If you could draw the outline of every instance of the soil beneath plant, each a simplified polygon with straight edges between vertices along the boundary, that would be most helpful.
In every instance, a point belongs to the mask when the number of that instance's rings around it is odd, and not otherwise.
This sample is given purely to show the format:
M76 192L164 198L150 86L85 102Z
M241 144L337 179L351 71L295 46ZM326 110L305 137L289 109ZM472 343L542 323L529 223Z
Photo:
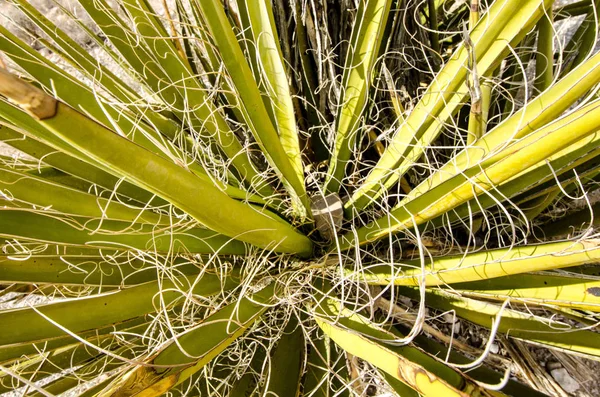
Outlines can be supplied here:
M517 341L502 338L495 341L491 349L492 354L489 363L493 363L503 359L516 363L511 366L511 376L516 379L552 396L600 397L600 362L543 348ZM480 327L463 320L454 321L450 316L444 316L428 323L448 335L452 335L455 341L471 347L477 350L481 350L485 347L489 337L489 330ZM19 156L28 157L4 143L0 142L0 155L7 156ZM563 39L573 34L574 28L565 23L559 26L558 32ZM595 202L600 200L600 190L591 193L589 197ZM16 397L20 395L19 391L0 394L3 397ZM384 396L390 394L379 394L368 388L364 394ZM4 14L7 4L0 4L0 14ZM578 200L577 204L586 205L585 200ZM44 1L35 1L36 5ZM4 305L0 301L0 309ZM573 1L566 1L562 3L569 3ZM47 5L52 2L47 0Z

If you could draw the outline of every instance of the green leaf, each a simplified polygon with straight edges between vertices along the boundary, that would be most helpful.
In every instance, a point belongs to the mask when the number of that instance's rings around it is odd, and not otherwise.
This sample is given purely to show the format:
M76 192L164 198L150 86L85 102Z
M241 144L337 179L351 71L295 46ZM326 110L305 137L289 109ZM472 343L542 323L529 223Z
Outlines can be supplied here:
M327 175L326 188L327 192L338 192L345 174L346 166L351 157L355 144L360 123L374 76L374 65L384 38L384 32L388 21L388 17L393 0L373 0L359 3L358 11L352 33L342 79L343 91L340 102L340 106L336 120L336 132L335 145Z
M600 278L585 276L569 273L538 272L530 274L522 274L518 276L507 276L492 280L485 280L469 283L457 284L453 286L465 296L480 299L498 300L503 301L510 298L511 301L520 302L525 304L554 305L573 309L600 312Z
M408 346L399 346L395 342L396 336L376 326L366 318L348 309L343 308L337 300L330 298L325 298L322 304L315 308L315 320L321 329L337 344L345 350L353 355L361 358L398 380L406 384L424 396L454 395L462 396L466 393L477 393L482 391L480 387L465 378L459 373L418 349Z
M33 343L27 342L9 345L4 345L0 347L0 363L5 364L13 363L24 357L35 357L44 352L50 352L82 341L70 335L68 336L61 336ZM77 334L79 338L98 346L103 341L107 339L113 338L112 333L123 331L132 333L143 332L148 326L150 319L145 316L141 316L136 318L108 326L85 331Z
M100 63L86 50L33 6L28 2L21 0L15 0L18 7L31 21L52 39L74 66L83 72L97 84L109 93L125 103L132 103L141 99L127 84L106 67ZM157 112L148 111L140 113L149 118L155 123L161 124ZM139 108L133 108L139 111Z
M272 248L280 252L307 254L312 251L312 243L284 221L264 210L245 205L230 198L213 185L210 181L196 176L168 160L156 155L116 134L64 104L57 102L56 114L52 117L38 121L41 125L74 148L139 186L160 196L185 211L205 226L229 236L266 248ZM135 164L131 163L130 159L136 159Z
M555 177L558 177L586 162L597 158L600 153L600 134L596 133L571 145L551 156L545 161L541 162L501 184L494 189L457 207L453 210L431 221L432 226L436 227L448 222L453 222L459 219L467 218L473 214L497 205L518 194L526 195L531 190L535 191L538 185L549 183L557 189ZM574 177L576 182L578 177Z
M406 120L395 133L384 154L365 180L354 193L346 205L347 214L351 215L352 209L361 210L374 201L384 189L388 189L419 159L440 133L444 124L462 105L468 93L466 81L469 73L468 65L469 51L463 42L456 50L448 62L437 75ZM500 0L494 2L470 34L477 60L478 73L482 76L488 76L509 52L509 45L518 43L544 13L544 8L551 4L551 0Z
M421 334L416 336L413 342L418 348L422 349L433 356L441 358L448 358L447 363L463 365L473 363L473 359L457 352L455 347L442 344L437 342L429 336L424 334ZM495 371L489 368L484 364L468 369L468 374L473 380L490 385L497 385L504 382L504 374ZM517 397L521 396L542 397L547 397L547 395L521 383L514 379L508 378L504 386L499 391L508 395ZM411 331L407 327L395 326L392 331L402 337Z
M166 32L155 12L147 2L135 0L123 0L123 6L129 13L134 24L137 35L145 45L146 51L150 58L152 63L144 64L144 68L150 68L154 65L162 70L168 78L166 82L158 81L160 88L172 87L176 90L175 99L176 109L190 109L191 114L198 120L190 124L196 129L200 131L200 137L217 143L219 147L233 163L243 179L247 181L249 186L255 184L258 191L266 195L272 194L271 188L265 185L254 168L241 144L205 91L198 78L194 76L187 62L176 49L173 41ZM121 37L115 36L112 43L119 41ZM183 114L179 117L183 122L187 115ZM162 91L157 87L153 87L157 93Z
M600 357L600 335L592 331L578 329L563 322L561 323L553 319L502 307L498 305L464 297L453 292L436 289L426 292L426 301L429 306L442 310L454 310L458 316L484 327L490 327L499 315L498 332L527 342L541 344L546 346L587 356L594 357ZM420 299L418 290L407 287L401 287L401 293L414 299Z
M37 341L66 335L65 329L72 333L76 333L101 327L121 322L149 313L156 312L161 306L169 307L189 293L202 296L210 296L234 287L236 283L230 276L223 280L213 275L205 274L200 277L196 276L180 277L173 280L164 280L151 282L137 286L82 299L73 299L42 305L17 309L0 311L0 321L7 327L0 336L0 346Z
M446 164L412 190L401 202L407 202L413 199L472 166L496 153L508 144L524 137L556 119L576 101L595 86L600 78L600 54L597 54L581 65L533 100L480 139L471 147L465 148Z
M66 173L77 177L111 191L115 190L120 194L136 200L141 203L147 203L158 204L156 196L126 181L121 180L104 169L97 167L94 162L90 163L83 161L84 155L55 138L50 144L57 144L53 147L25 135L3 124L0 128L0 139L11 146L33 157ZM20 128L31 127L30 131L42 131L42 139L48 138L52 139L52 134L30 118L26 118L15 109L0 101L0 111L5 115L7 111L12 111L14 115L32 123L22 124ZM65 148L78 156L66 155L60 150Z
M304 370L304 363L306 342L304 338L303 330L296 319L292 317L284 330L271 357L270 366L271 370L266 391L268 395L292 397L296 397L300 395L300 389L302 374Z
M159 276L156 265L153 261L132 257L126 253L116 254L106 254L102 256L62 255L29 255L23 258L16 255L0 255L0 282L7 283L97 286L108 287L116 287L136 285L156 280ZM197 274L201 269L191 261L183 258L174 258L173 262L169 264L169 269L183 275L190 275Z
M301 202L305 211L299 215L310 217L310 204L305 190L303 174L298 174L281 143L278 133L274 127L262 100L260 92L238 42L233 32L231 25L226 16L221 3L217 0L197 0L192 3L197 6L201 12L222 59L233 82L233 87L239 96L241 108L248 126L261 148L263 153L280 176L292 198Z
M576 242L559 242L506 248L469 253L464 255L449 255L426 260L424 267L419 260L405 260L400 264L367 266L359 275L347 269L347 275L352 279L356 278L367 283L377 285L395 285L418 286L423 282L425 286L435 286L481 280L489 280L505 276L537 271L556 269L588 263L595 263L600 261L600 247L596 240L584 240Z
M46 392L57 395L76 386L83 380L87 378L89 380L91 376L96 377L103 371L108 372L124 363L114 358L107 358L100 353L100 349L111 352L127 359L133 359L135 351L129 344L126 348L119 348L120 344L126 343L131 344L136 340L135 336L123 334L121 340L112 337L98 340L97 349L81 344L70 345L50 352L39 354L34 358L11 365L11 371L15 372L32 382L38 381L53 375L57 378L42 386ZM0 392L11 391L19 387L18 382L13 377L12 388L7 387L10 381L5 374L0 373ZM74 372L69 369L78 367ZM31 394L38 396L40 392Z
M335 346L330 337L317 328L314 332L313 336L310 340L310 350L307 358L306 369L303 388L304 394L314 397L349 396L348 379L348 372L345 354Z
M257 49L260 70L264 79L268 97L275 117L277 131L281 142L297 175L302 181L304 174L299 143L295 114L285 66L285 61L279 45L279 39L275 25L271 2L266 0L251 1L243 0L246 4L245 8L248 12L253 40Z
M17 373L32 382L35 382L45 378L50 375L61 371L68 368L72 365L80 365L98 355L98 351L88 349L80 344L76 344L60 348L50 352L45 352L30 359L24 359L16 363L11 364L10 370ZM0 371L0 393L9 392L23 385L15 378L11 378L7 373ZM111 339L106 339L98 346L101 348L106 348L115 340Z
M600 119L596 110L600 107L600 101L596 101L544 127L505 148L481 163L451 178L410 201L398 205L384 217L345 235L340 243L340 249L348 249L353 247L355 243L362 244L377 240L391 233L415 227L446 213L473 198L494 190L497 186L567 147L592 134L600 128Z
M271 285L249 297L243 298L238 302L230 304L209 316L199 325L177 337L176 341L171 341L155 356L149 361L148 365L137 366L128 372L122 380L107 387L100 395L105 396L119 396L135 394L142 392L147 396L159 396L171 388L183 382L203 367L246 331L267 310L274 293L274 286Z
M119 358L102 355L79 368L77 368L71 373L65 376L59 377L43 387L44 391L54 395L58 395L68 392L86 382L94 380L104 373L109 373L125 366L127 360L134 360L137 354L141 353L142 349L138 348L136 349L129 345L126 345L119 348L115 348L112 353L118 356ZM41 392L32 393L32 397L40 397L44 396Z
M61 185L30 174L19 172L0 165L0 187L3 196L7 197L8 206L13 205L12 201L22 202L61 213L85 217L100 218L152 224L170 224L168 217L142 208L137 208L123 204L114 199L108 199L100 197Z
M180 152L168 141L166 137L145 123L140 123L137 116L109 105L110 101L103 101L101 96L72 77L32 49L5 28L0 25L0 50L33 77L50 92L66 103L88 115L106 127L111 128L120 134L130 137L133 141L149 150L166 158L178 159L182 157ZM192 162L190 162L195 171L201 174L205 174L204 169L198 165L194 167ZM162 130L166 133L169 130Z
M75 217L64 217L27 210L5 209L0 209L0 236L10 238L29 240L48 243L125 249L150 250L161 253L203 253L227 255L243 255L246 251L245 244L206 229L184 227L180 229L119 221L94 219Z

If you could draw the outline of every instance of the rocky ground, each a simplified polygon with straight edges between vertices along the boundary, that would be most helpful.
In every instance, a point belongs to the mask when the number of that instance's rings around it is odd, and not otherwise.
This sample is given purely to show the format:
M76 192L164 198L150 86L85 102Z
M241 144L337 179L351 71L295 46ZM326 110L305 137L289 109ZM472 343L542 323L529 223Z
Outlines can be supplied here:
M498 368L509 360L515 362L511 369L512 374L517 378L550 395L558 396L593 397L600 396L600 362L566 354L558 351L553 351L517 341L498 338L491 347L491 352L486 362ZM453 340L456 345L460 345L474 353L481 352L489 337L489 331L461 320L456 321L450 316L443 316L438 320L430 322L432 329L437 330L446 335L453 335ZM557 38L556 45L560 45L574 32L575 22L557 24ZM0 24L5 17L13 18L21 23L26 23L24 19L15 14L8 2L0 0ZM53 15L56 11L51 0L32 0L34 4L47 15ZM22 156L23 154L5 144L0 142L0 155L7 156ZM19 391L0 395L4 397L11 397L20 395ZM93 53L98 50L92 46L89 50ZM600 194L596 192L593 197L600 198Z

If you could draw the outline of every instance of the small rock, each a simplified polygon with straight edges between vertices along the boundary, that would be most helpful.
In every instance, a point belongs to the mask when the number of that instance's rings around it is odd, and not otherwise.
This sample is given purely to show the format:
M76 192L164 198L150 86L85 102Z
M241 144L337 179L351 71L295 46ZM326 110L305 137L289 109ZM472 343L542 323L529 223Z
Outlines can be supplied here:
M453 331L455 334L459 334L460 332L461 327L461 323L458 321L453 324Z
M499 350L499 345L496 343L492 343L490 347L490 353L494 354L498 354Z
M559 362L555 361L548 361L546 365L546 369L550 372L553 370L557 369L562 368L562 366Z
M468 340L470 344L474 347L478 348L482 346L484 344L484 340L481 337L470 330L468 330L469 335Z
M559 385L568 393L573 393L578 390L580 386L574 378L570 376L566 369L562 368L557 368L559 369L554 369L550 372L552 376Z
M399 296L399 301L404 305L409 308L411 308L414 306L412 300L409 298L402 296L400 298Z

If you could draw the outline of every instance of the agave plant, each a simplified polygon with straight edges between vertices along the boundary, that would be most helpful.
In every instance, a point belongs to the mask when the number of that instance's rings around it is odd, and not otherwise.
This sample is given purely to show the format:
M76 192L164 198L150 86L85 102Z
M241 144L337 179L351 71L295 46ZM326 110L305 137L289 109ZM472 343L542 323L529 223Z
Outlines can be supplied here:
M599 241L594 233L597 207L587 197L598 183L600 144L600 55L595 53L599 2L587 0L561 7L548 0L443 1L359 0L183 0L152 2L141 0L83 0L46 6L24 0L9 0L14 11L0 28L0 139L23 155L0 157L0 200L0 391L39 395L157 396L161 395L270 396L398 395L403 396L534 396L554 393L518 372L519 350L533 345L595 359L600 358L600 335L595 328L600 310ZM449 314L484 336L485 344L471 343L437 320ZM574 35L557 37L561 20L576 25Z

